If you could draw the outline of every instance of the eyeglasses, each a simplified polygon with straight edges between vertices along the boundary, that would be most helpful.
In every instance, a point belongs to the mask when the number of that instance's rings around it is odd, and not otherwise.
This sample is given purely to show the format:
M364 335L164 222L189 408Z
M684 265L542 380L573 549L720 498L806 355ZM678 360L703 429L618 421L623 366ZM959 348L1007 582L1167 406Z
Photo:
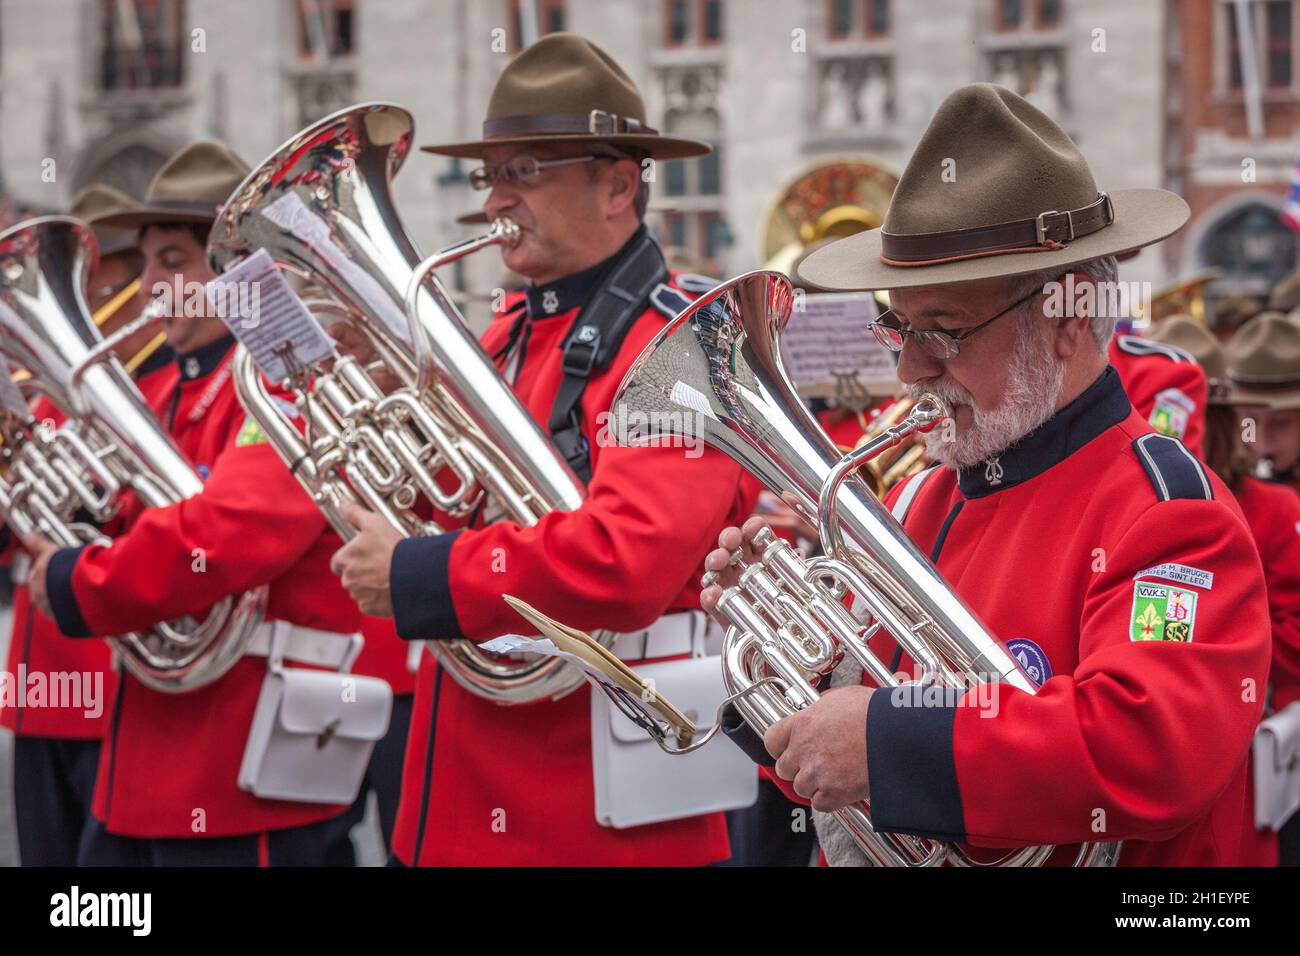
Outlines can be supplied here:
M468 175L469 183L474 190L484 190L492 188L499 179L509 183L520 185L531 185L537 181L542 170L551 167L576 164L608 159L613 160L620 157L590 154L582 156L550 160L541 160L529 155L517 156L502 164L482 166L471 171Z
M998 319L1008 314L1046 291L1047 283L1010 305L994 316L958 334L937 330L914 330L904 327L901 319L893 309L888 310L869 326L877 341L892 352L901 352L909 335L927 355L942 360L950 360L960 355L960 343ZM1063 274L1052 282L1059 282Z

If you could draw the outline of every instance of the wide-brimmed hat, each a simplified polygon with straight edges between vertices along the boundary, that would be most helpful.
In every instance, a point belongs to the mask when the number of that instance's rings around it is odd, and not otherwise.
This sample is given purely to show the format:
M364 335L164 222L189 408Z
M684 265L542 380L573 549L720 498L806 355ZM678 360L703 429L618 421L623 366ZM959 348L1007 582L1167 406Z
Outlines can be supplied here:
M89 224L99 244L100 257L104 257L137 249L137 236L135 230L105 226L102 220L114 215L138 210L141 204L122 191L103 183L94 183L80 190L71 203L68 214Z
M1016 93L993 84L981 83L960 87L941 103L898 182L882 227L838 240L806 258L798 270L800 280L811 285L837 290L883 290L953 284L1057 269L1143 247L1166 238L1184 225L1191 211L1177 194L1157 188L1101 191L1077 146L1055 122Z
M1242 403L1267 405L1281 409L1300 408L1300 324L1291 321L1280 312L1267 311L1257 315L1240 328L1227 345L1228 373Z
M1269 297L1268 308L1279 311L1288 312L1300 305L1300 268L1289 273L1273 287Z
M113 227L137 229L143 225L169 223L212 223L221 207L250 172L249 167L225 144L212 140L193 143L181 149L164 163L152 180L146 192L144 203L131 210L100 218L99 224Z
M1251 318L1263 311L1264 305L1259 299L1244 293L1237 292L1226 295L1214 302L1213 309L1213 328L1228 332L1234 331Z
M1248 404L1247 400L1240 397L1228 376L1228 360L1223 346L1206 328L1188 316L1176 315L1164 320L1154 327L1148 337L1150 340L1181 349L1191 355L1203 369L1209 382L1208 403L1216 405Z
M489 146L555 142L602 142L621 148L638 150L656 159L686 158L710 153L710 146L701 142L662 135L647 124L644 103L635 83L607 53L587 39L569 33L556 33L545 36L524 50L504 69L491 94L481 140L420 147L427 152L466 158L480 158Z

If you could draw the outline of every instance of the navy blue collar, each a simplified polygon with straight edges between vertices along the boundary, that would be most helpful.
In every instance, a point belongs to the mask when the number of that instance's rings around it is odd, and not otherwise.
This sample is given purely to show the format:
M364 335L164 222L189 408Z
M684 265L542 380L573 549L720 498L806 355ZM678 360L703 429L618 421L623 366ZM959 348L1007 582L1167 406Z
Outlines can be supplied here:
M235 343L234 336L227 334L221 338L188 353L175 355L182 382L206 377L216 370Z
M1099 378L1074 400L1054 414L1051 418L1000 455L972 468L958 470L958 484L962 495L968 499L983 497L1030 480L1064 460L1111 427L1125 419L1131 413L1131 405L1115 369L1108 365Z
M541 286L530 284L525 287L527 316L530 320L556 316L584 306L611 267L628 253L638 239L646 233L644 223L615 254L593 266Z
M175 357L173 352L169 346L162 344L151 355L137 366L133 373L133 377L138 379L159 369L173 361Z

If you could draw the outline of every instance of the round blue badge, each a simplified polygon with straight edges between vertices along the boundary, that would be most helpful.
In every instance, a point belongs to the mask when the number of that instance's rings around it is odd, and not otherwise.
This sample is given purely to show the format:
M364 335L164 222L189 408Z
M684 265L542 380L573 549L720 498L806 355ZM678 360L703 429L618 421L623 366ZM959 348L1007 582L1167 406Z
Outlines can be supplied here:
M201 480L205 482L209 479L211 472L210 467L204 464L198 464L196 467L196 471Z
M1053 676L1053 671L1049 661L1040 647L1034 642L1026 638L1016 638L1006 642L1006 646L1029 677L1040 687Z

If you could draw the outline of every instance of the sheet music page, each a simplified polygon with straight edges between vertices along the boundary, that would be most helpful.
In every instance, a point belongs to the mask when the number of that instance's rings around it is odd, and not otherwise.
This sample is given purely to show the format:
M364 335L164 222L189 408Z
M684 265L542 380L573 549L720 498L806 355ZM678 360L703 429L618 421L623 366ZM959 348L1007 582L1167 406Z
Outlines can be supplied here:
M266 251L258 251L207 284L208 299L217 314L241 343L248 349L259 369L273 382L285 381L294 370L290 366L306 367L331 355L336 345L298 297Z

